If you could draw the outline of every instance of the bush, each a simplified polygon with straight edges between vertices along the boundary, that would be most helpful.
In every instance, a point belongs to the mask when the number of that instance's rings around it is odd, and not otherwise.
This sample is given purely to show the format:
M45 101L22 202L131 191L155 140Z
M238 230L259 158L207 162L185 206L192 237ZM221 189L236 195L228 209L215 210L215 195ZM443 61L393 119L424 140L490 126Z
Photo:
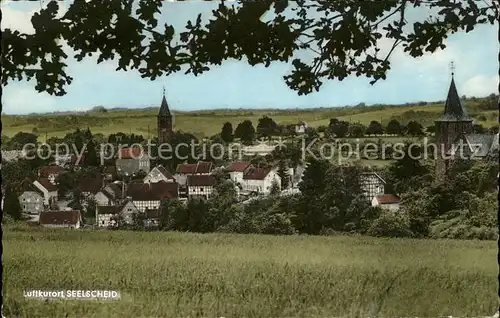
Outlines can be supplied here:
M409 229L409 220L403 216L390 213L384 213L372 223L367 232L367 234L371 236L382 237L410 237L413 235Z

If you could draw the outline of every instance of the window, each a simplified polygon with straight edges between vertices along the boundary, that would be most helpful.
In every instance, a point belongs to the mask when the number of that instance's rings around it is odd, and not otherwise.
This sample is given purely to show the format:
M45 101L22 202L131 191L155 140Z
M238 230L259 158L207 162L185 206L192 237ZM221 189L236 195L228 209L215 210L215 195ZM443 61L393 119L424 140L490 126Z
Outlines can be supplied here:
M130 208L128 208L127 211L130 212L133 210Z
M204 188L202 187L200 187L200 192L203 192L204 190Z
M27 199L23 198L23 202L27 201L25 200Z

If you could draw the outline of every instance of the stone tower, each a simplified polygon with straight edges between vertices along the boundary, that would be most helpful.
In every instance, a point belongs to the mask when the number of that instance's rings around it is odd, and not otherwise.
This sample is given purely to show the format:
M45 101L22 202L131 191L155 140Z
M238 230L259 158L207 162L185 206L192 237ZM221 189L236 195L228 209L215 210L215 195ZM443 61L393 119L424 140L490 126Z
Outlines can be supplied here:
M444 175L449 166L450 161L442 158L441 151L448 152L453 144L461 137L473 132L473 119L468 116L464 106L459 97L452 73L452 78L447 97L444 112L441 116L435 123L435 133L438 150L438 158L436 158L436 173L439 175Z
M159 112L157 118L157 128L158 144L167 143L169 140L173 132L173 124L172 115L169 109L165 96L165 91L163 91L163 96Z

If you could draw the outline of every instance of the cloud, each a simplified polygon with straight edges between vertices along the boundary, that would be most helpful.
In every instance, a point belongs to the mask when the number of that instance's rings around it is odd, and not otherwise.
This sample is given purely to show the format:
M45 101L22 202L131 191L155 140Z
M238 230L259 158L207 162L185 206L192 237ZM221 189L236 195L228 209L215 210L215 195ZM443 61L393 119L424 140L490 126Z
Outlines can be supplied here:
M471 96L478 97L482 97L498 92L499 76L492 76L488 77L488 76L479 75L471 78L464 83L461 90L466 96L473 97Z

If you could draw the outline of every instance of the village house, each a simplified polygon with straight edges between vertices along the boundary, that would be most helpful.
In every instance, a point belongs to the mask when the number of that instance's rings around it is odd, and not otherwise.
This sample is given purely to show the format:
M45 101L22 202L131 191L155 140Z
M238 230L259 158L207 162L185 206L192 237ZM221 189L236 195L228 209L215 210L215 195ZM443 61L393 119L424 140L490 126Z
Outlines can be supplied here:
M181 175L192 175L196 174L203 175L207 175L211 174L211 173L214 168L214 166L212 162L206 162L200 161L194 164L180 164L178 165L176 170L176 174Z
M47 178L52 184L56 184L56 180L61 174L66 173L67 173L67 170L57 165L51 165L43 167L39 170L39 177L43 178Z
M371 204L374 208L375 207L379 206L380 207L384 210L394 213L398 211L400 207L400 204L401 200L399 196L392 194L380 194L375 196L372 200Z
M212 173L214 168L213 163L209 162L204 162L200 161L195 164L179 164L176 169L176 173L175 173L174 177L176 181L179 185L179 196L183 198L187 198L187 175L208 175Z
M308 128L308 124L307 123L303 121L299 121L299 123L295 126L295 130L296 134L303 134L305 133L307 128Z
M499 149L499 134L466 134L458 137L454 144L451 145L450 150L446 154L452 158L456 156L459 158L462 156L465 158L483 159L492 154L496 151L497 153Z
M117 221L116 219L118 215L119 215L123 208L123 206L100 205L96 207L96 216L95 218L96 222L96 226L101 227L112 227L117 226Z
M80 211L76 210L70 210L66 211L41 211L39 219L39 224L44 227L55 228L72 228L77 229L81 227L83 223Z
M159 226L160 225L161 217L161 213L160 209L146 209L145 211L145 215L144 226L147 228L155 228Z
M374 172L365 172L360 175L361 189L367 200L371 202L376 195L385 194L385 186L386 182L381 176Z
M132 201L139 211L144 212L147 208L152 209L156 209L160 208L161 201L165 199L176 199L179 195L179 184L175 182L160 182L158 183L130 183L127 187L127 198Z
M118 226L118 221L121 220L125 224L133 224L133 215L140 213L138 209L133 203L133 202L128 200L117 206L97 206L96 211L96 225L99 227L113 227Z
M30 179L25 179L20 185L20 190L21 194L18 198L23 213L34 215L38 215L44 208L44 197L43 192L32 183Z
M226 169L229 173L230 179L236 184L240 184L240 186L243 182L243 178L244 174L248 169L252 167L251 163L247 162L234 162Z
M162 181L167 182L176 182L175 178L170 173L166 168L160 165L159 165L155 167L154 167L146 176L143 180L144 183L157 183Z
M215 180L214 176L210 175L187 175L187 194L189 199L197 198L201 198L208 199L212 193L215 185Z
M85 178L80 181L77 187L80 192L81 196L85 203L91 200L95 200L95 196L100 190L103 186L103 180L100 178Z
M123 198L123 190L121 185L117 183L108 183L96 193L94 197L97 206L102 206L117 205Z
M281 181L279 176L274 169L266 168L268 169L252 167L244 174L243 179L242 190L246 192L255 192L265 194L269 194L274 181L281 189Z
M139 147L134 147L132 148L126 148L120 149L116 163L116 167L117 173L119 177L130 177L136 175L142 170L146 174L150 172L150 156L146 151Z
M41 191L42 191L44 199L44 205L49 207L52 203L57 202L58 198L58 190L57 186L52 183L49 179L45 178L41 178L39 179L34 181L33 184L36 187Z

